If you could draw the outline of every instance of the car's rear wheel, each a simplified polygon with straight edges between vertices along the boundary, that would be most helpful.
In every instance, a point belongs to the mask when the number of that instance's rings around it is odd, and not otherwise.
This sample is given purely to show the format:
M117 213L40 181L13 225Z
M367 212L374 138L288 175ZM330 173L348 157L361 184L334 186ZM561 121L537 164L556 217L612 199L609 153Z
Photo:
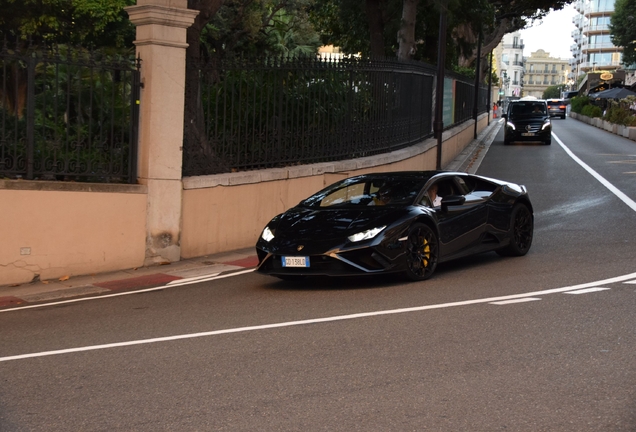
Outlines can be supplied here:
M509 233L510 237L510 242L508 246L496 252L503 256L522 256L528 253L531 246L533 238L533 217L529 208L525 204L519 203L514 206L511 216L511 224Z
M432 228L427 225L420 223L415 223L409 230L407 240L406 266L405 275L408 279L415 281L428 279L433 273L437 265L438 259L438 239L436 234Z

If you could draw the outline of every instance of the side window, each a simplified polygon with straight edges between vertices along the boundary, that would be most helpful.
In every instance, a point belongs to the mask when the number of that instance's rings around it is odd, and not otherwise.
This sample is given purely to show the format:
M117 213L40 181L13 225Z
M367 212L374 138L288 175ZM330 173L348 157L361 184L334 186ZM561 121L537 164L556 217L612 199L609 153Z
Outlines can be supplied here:
M481 180L475 178L474 182L474 186L470 194L478 198L488 198L496 190L498 186L496 184Z
M445 180L438 181L430 186L429 187L420 202L421 205L425 205L429 207L437 207L441 206L441 200L446 196L453 194L453 181L450 179L443 179Z
M466 195L472 191L472 184L470 179L458 176L454 178L457 187L455 193L456 194L462 195Z

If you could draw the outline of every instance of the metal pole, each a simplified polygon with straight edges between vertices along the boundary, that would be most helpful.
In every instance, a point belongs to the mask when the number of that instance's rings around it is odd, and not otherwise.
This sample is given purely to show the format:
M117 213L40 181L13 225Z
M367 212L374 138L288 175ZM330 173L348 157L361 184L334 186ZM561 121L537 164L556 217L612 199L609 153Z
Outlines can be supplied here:
M27 166L26 179L30 180L34 179L34 153L35 139L34 135L35 125L35 81L36 61L34 53L30 53L27 62L27 114L26 118L27 122L26 132L27 144Z
M442 144L443 120L443 102L444 80L446 49L446 13L445 4L441 5L439 28L438 45L438 62L435 110L434 131L435 136L437 139L437 161L436 166L438 171L442 169Z
M474 139L476 139L478 135L477 130L478 108L479 90L480 79L481 65L481 54L482 36L482 32L480 28L478 41L477 54L477 59L475 71L474 99L473 107L474 129Z
M490 112L491 104L492 98L491 100L492 84L492 50L489 55L489 62L488 75L489 73L488 85L487 106L486 106L488 117L488 126L490 123Z

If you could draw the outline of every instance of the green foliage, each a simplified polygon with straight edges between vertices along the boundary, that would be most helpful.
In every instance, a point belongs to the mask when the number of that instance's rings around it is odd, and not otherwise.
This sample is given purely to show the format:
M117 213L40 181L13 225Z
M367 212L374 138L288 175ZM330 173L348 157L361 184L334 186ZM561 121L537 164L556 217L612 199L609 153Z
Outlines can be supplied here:
M550 86L546 88L546 89L543 93L543 99L559 99L561 94L560 90L563 86Z
M74 181L117 181L109 173L114 173L121 181L125 181L131 141L131 98L132 86L131 76L134 63L129 59L118 56L104 56L96 52L72 51L62 46L51 57L39 51L32 52L30 57L34 63L31 67L35 77L34 110L34 139L33 160L34 170L44 178L55 179L62 175L71 175ZM20 109L0 109L0 118L4 118L3 134L8 145L2 149L12 162L24 160L27 150L27 118L23 105ZM18 56L8 55L0 59L6 67L18 68L23 75L27 75L28 62ZM5 168L12 172L19 172L19 168L14 165Z
M592 100L586 96L578 96L571 99L571 111L590 117L600 117L612 123L627 126L636 126L636 117L629 107L636 101L636 97L631 96L620 101L612 100L605 100L604 102L607 106L604 115L602 108L594 104Z
M597 117L602 117L603 113L601 108L595 105L589 104L584 106L583 107L581 113L583 115L594 118Z
M632 126L636 125L636 118L634 114L630 109L631 104L636 100L636 97L631 96L628 98L620 101L612 100L608 101L608 107L604 116L604 119L614 124L617 124L625 126Z
M615 46L623 47L623 64L630 65L636 63L636 3L632 0L616 0L614 6L614 12L611 17L610 26L610 31L612 42Z
M226 0L208 24L204 28L201 35L201 46L203 58L220 59L228 56L251 55L268 53L286 55L303 55L316 54L321 43L319 36L312 26L308 16L308 6L311 0L267 0L257 1L235 0Z
M0 36L7 39L28 38L35 44L46 43L58 43L97 47L109 46L114 47L131 47L134 36L134 27L130 22L127 14L123 8L135 4L135 0L0 0Z
M591 104L591 103L590 99L586 96L580 95L582 96L577 96L572 98L570 103L571 105L571 111L582 114L583 112L583 108L586 106Z

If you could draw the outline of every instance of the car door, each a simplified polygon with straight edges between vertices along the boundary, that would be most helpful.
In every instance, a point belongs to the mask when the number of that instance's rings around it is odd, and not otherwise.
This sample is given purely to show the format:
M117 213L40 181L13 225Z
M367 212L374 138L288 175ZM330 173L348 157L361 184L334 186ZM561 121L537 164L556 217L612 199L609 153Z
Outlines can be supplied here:
M440 236L440 252L441 258L446 259L466 254L480 245L488 219L488 213L487 198L480 195L471 193L470 179L465 176L455 175L444 181L451 181L452 193L443 197L441 206L435 208Z

